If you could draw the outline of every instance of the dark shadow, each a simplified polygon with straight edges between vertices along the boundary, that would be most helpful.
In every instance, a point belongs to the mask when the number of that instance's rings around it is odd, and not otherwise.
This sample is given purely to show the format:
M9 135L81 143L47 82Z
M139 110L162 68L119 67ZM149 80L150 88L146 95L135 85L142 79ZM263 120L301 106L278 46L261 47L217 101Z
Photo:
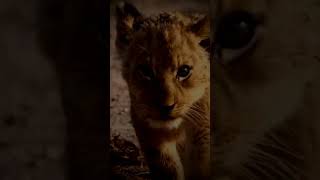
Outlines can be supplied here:
M58 79L60 84L63 107L67 121L66 152L66 179L75 180L79 180L106 179L108 170L107 164L108 160L109 123L108 119L109 85L109 72L108 50L106 38L109 31L105 25L108 23L107 16L107 1L93 0L95 1L73 0L52 0L51 2L47 2L39 7L40 16L39 25L40 29L38 39L43 52L50 58L56 67Z

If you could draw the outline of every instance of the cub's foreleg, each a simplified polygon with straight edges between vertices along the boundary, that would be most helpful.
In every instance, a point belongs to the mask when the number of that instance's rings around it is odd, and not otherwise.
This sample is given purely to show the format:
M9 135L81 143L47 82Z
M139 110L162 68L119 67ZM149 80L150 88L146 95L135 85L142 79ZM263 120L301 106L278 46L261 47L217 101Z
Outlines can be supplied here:
M180 130L154 129L149 127L138 125L136 123L135 127L136 133L150 169L152 176L153 180L185 180L184 174L184 170L177 147L177 140L180 133L178 131Z

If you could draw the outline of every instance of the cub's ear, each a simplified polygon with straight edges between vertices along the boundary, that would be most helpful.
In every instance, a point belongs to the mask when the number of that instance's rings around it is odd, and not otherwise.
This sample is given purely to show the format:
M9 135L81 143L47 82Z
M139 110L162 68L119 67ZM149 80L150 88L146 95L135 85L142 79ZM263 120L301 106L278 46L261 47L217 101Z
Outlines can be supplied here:
M204 17L200 19L196 22L190 26L190 30L196 35L202 39L205 39L209 37L210 33L210 20L208 16L204 16Z
M136 30L136 25L138 21L142 20L142 15L137 9L135 6L129 3L125 2L122 2L117 5L116 10L116 34L117 32L116 41L116 45L119 50L123 50L128 46L131 41L131 36L134 30Z
M141 14L134 5L131 4L127 2L121 2L117 4L116 10L117 16L131 16L136 17L141 16Z
M205 48L207 50L209 50L210 42L210 18L208 16L204 16L204 17L200 19L189 27L190 31L194 33L196 36L200 38L200 42L199 42L201 46Z

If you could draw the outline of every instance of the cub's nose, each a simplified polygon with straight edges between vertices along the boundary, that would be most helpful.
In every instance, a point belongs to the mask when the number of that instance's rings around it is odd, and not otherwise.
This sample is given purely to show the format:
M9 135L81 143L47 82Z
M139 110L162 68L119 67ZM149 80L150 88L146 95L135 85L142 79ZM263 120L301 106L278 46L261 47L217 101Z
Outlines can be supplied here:
M171 112L172 112L176 105L177 104L173 104L169 105L161 105L160 108L160 112L162 116L169 116Z

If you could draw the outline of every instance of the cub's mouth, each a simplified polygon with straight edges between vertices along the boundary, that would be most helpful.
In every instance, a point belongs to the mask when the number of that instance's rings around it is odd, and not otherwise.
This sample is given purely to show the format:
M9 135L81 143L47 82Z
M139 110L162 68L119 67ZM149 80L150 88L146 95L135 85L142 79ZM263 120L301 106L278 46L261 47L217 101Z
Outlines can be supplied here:
M174 109L178 107L160 107L162 108L156 107L158 108L153 108L153 110L148 113L150 113L147 119L146 119L148 124L151 128L162 129L164 128L168 130L173 129L175 129L179 127L183 120L183 113L178 109Z
M169 121L173 121L177 119L182 117L183 116L179 113L163 113L159 112L155 114L154 114L148 117L151 119L154 119L158 121L169 122Z
M183 117L183 113L182 113L180 108L175 104L174 105L166 106L162 106L159 108L158 109L158 113L159 111L158 116L159 118L157 119L164 121L172 121L178 118L179 118Z
M176 119L180 117L181 117L181 115L176 113L175 114L173 113L168 113L170 114L166 113L161 113L160 111L159 120L166 121L171 121Z
M147 124L148 122L149 127L156 129L165 129L170 130L179 128L179 127L183 120L180 116L179 118L162 120L156 119L147 119Z
M135 111L142 121L152 128L168 128L170 129L178 127L181 123L185 116L187 106L182 106L178 104L167 106L160 106L157 102L157 104L148 103L144 103L143 106L137 107L135 107Z
M159 119L159 120L164 121L173 121L178 118L180 117L170 116L161 116Z

